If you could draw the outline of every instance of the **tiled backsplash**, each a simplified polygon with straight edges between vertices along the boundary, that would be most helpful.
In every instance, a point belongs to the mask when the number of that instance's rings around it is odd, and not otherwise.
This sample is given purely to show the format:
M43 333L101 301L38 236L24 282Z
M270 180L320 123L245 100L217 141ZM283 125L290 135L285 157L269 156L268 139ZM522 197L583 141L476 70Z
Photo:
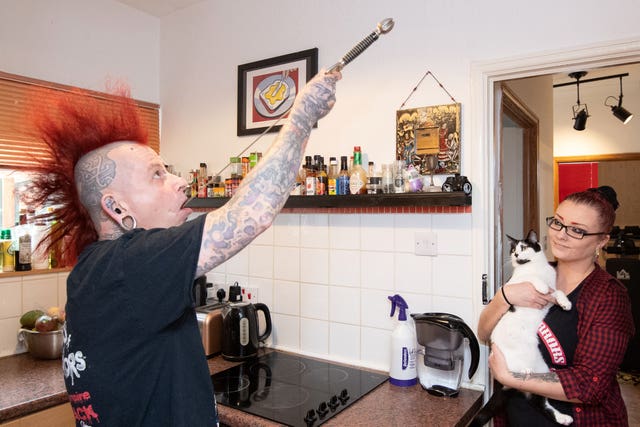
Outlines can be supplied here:
M34 309L40 309L45 311L52 306L63 306L66 302L66 280L68 272L5 277L0 274L0 357L23 352L25 348L17 339L17 333L20 327L19 319L24 312Z
M385 370L389 368L390 336L395 323L390 316L390 304L386 296L399 293L407 300L410 312L444 311L459 315L473 327L471 257L471 232L472 221L470 213L352 214L337 214L334 209L330 214L318 213L280 213L275 224L235 257L208 274L209 282L226 287L237 281L242 287L259 288L258 300L267 304L271 311L274 329L269 343L279 348ZM437 256L418 256L414 254L415 232L433 231L437 238Z
M394 325L387 296L399 293L407 300L410 312L442 311L459 315L474 328L471 291L474 281L471 274L471 213L432 214L311 214L283 213L278 216L274 225L233 258L208 274L209 282L226 287L237 281L242 287L258 288L258 300L267 304L271 311L274 328L269 344L283 349L384 370L388 370L390 337ZM64 304L66 300L66 272L16 277L0 278L0 357L24 351L16 339L21 314L30 309ZM437 238L437 256L414 255L415 232L433 231Z

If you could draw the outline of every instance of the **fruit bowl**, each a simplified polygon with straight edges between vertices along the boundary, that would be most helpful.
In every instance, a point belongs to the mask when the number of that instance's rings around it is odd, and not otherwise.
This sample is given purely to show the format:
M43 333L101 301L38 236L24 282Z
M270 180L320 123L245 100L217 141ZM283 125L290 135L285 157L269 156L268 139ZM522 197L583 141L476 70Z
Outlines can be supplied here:
M62 351L63 338L62 329L46 332L40 332L23 328L21 328L18 333L18 340L24 342L30 354L36 358L43 359L58 359L61 357Z

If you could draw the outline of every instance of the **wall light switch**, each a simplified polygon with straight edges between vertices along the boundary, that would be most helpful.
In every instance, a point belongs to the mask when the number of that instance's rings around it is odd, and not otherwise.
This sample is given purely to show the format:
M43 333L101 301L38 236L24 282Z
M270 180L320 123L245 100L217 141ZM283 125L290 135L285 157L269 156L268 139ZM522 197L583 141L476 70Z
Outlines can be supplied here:
M437 236L435 232L415 232L415 238L414 251L415 255L426 256L437 256Z

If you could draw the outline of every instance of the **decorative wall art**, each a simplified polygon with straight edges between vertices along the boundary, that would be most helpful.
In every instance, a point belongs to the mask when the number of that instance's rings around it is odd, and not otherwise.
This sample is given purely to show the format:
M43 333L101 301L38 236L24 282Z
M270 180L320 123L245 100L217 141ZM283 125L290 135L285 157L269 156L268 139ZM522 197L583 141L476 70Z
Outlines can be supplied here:
M296 95L317 72L318 64L318 48L298 52L249 63L238 66L238 113L237 136L262 133L277 121L278 125L272 127L268 132L277 132L286 121L289 108L293 105ZM278 118L284 114L284 118L278 122Z
M396 159L404 160L406 164L412 164L419 169L420 173L451 174L460 172L460 145L461 103L423 107L396 111ZM436 156L437 162L434 171L429 170L427 158L431 155Z

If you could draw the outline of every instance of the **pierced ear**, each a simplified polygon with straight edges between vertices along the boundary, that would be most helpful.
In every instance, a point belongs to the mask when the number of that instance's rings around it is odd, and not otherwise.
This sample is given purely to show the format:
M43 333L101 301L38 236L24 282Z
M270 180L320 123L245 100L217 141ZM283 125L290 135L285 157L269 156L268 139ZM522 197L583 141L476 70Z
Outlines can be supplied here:
M105 212L109 216L117 222L119 222L122 214L122 209L118 205L115 200L110 194L103 196L101 201L102 207Z

